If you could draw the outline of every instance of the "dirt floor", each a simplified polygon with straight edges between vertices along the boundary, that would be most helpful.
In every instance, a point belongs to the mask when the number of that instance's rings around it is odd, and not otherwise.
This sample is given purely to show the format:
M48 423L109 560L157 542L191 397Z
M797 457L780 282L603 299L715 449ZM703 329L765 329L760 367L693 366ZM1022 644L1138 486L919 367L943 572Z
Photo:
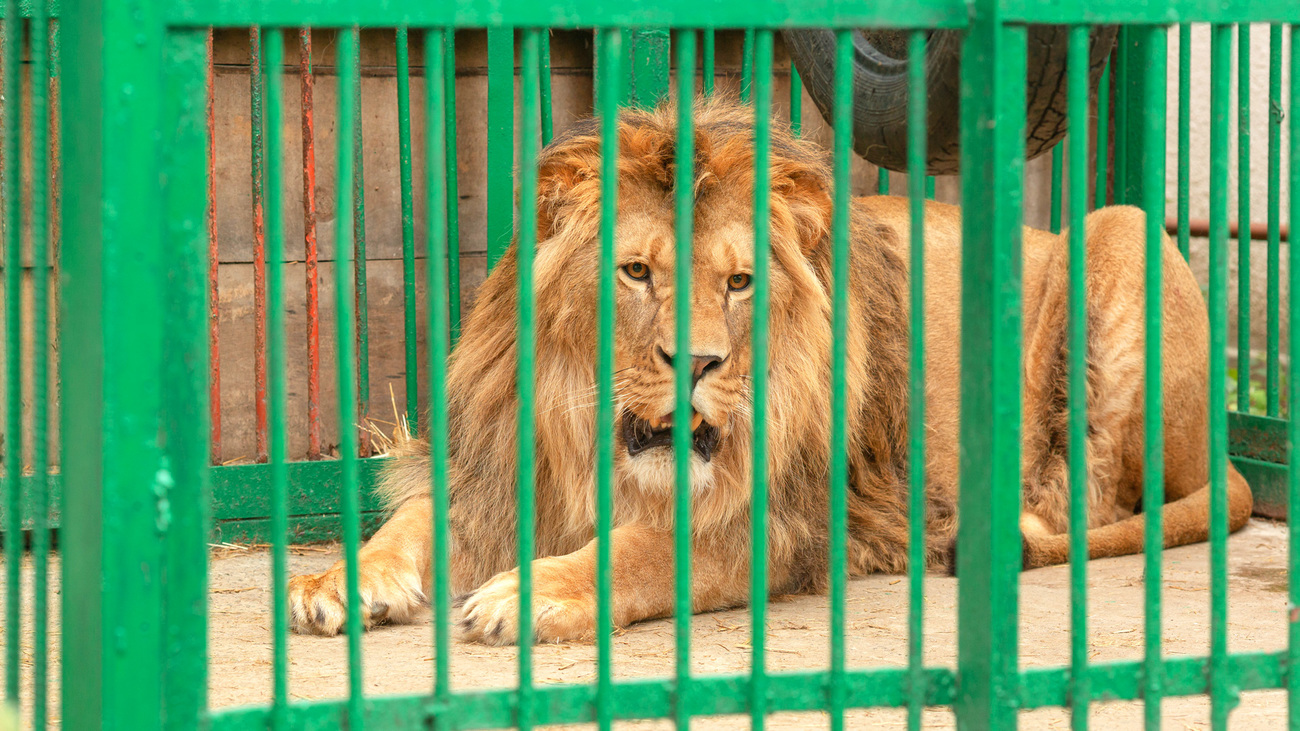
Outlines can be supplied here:
M266 702L270 693L269 554L258 548L217 547L210 563L210 704L215 708ZM1232 651L1275 650L1286 646L1286 526L1258 520L1230 539L1229 647ZM1098 662L1141 657L1143 604L1141 556L1096 561L1090 565L1089 618L1092 659ZM849 584L847 658L850 666L899 666L906 663L907 581L897 576L872 576ZM1207 654L1209 637L1208 545L1196 545L1168 551L1165 559L1164 638L1167 655ZM1068 664L1068 568L1055 567L1024 573L1021 583L1020 661L1022 668ZM425 692L431 686L431 628L428 618L413 625L379 627L364 637L365 686L368 694ZM773 603L769 611L768 667L776 671L825 668L828 658L828 606L825 597L799 597ZM693 617L693 667L699 674L744 672L749 666L749 616L743 609ZM343 696L347 684L345 639L293 636L290 642L292 698L307 700ZM671 673L673 624L669 619L638 624L618 634L614 642L616 678L663 676ZM453 684L459 689L506 687L515 683L515 649L455 643L452 658ZM926 578L925 652L928 665L955 664L955 579L934 575ZM594 678L594 648L589 644L541 645L533 652L538 683L591 682ZM1247 693L1230 721L1234 729L1282 729L1286 716L1285 696L1279 691ZM1164 701L1166 729L1208 729L1208 700L1188 698ZM1095 704L1092 727L1102 729L1140 727L1140 702ZM326 569L338 556L338 546L294 547L289 562L293 574ZM901 710L853 711L850 728L903 728L907 719ZM1021 728L1068 728L1068 714L1059 708L1022 713ZM781 714L770 719L773 729L826 728L822 714ZM696 728L746 728L746 718L698 719ZM951 727L951 711L939 709L926 712L926 728ZM25 621L24 667L30 671L30 622ZM52 614L57 622L58 585L52 586ZM31 700L29 671L24 679L24 700ZM628 724L640 727L669 727L659 722ZM29 565L24 586L30 591ZM51 645L58 650L57 629Z

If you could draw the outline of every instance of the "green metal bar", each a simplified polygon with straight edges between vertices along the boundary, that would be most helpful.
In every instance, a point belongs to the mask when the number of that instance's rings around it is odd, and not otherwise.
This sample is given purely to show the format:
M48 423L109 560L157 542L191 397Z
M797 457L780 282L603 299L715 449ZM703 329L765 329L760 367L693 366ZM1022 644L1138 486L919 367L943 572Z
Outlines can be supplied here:
M513 219L514 215L513 179L514 153L514 27L495 27L487 29L488 60L487 223L487 265L490 272L514 239ZM449 140L456 135L448 135Z
M354 70L358 92L353 109L353 145L354 165L353 169L354 249L353 271L355 279L355 287L357 412L354 420L340 422L343 428L353 424L358 432L359 450L366 456L370 455L370 432L362 426L367 422L370 398L369 359L368 293L366 217L365 213L364 146L362 98L360 91L360 38L354 48Z
M283 77L284 55L283 32L277 29L267 31L265 42L266 64L263 69L265 87L267 91L265 140L267 153L265 172L266 190L267 303L269 460L272 488L271 542L272 618L272 709L277 728L286 728L288 699L288 618L284 608L288 606L287 589L287 541L288 519L287 478L287 391L285 307L284 296L284 238L281 194L283 187L282 161L283 141Z
M934 200L936 195L936 180L935 176L926 176L925 185L925 196L927 199Z
M1115 75L1114 117L1113 202L1117 204L1125 204L1129 202L1127 182L1129 178L1128 167L1129 155L1132 143L1129 137L1129 114L1131 110L1132 97L1141 94L1130 88L1132 76L1129 50L1132 45L1129 27L1120 27L1114 59Z
M344 27L363 22L367 27L390 28L405 24L424 27L453 25L458 28L491 28L506 20L515 26L584 29L605 27L786 28L790 27L837 28L961 28L967 26L969 13L963 0L882 0L870 3L838 1L834 3L794 4L781 0L762 0L741 4L700 3L696 0L669 0L653 3L610 3L603 0L574 0L559 7L533 0L487 0L452 4L430 3L425 0L387 0L381 3L360 4L352 0L314 0L309 4L281 2L249 4L247 0L177 0L167 6L167 22L180 26L245 26L255 23L270 25L311 25L319 27ZM1152 22L1170 22L1163 13ZM1177 0L1182 4L1205 0ZM1266 0L1277 4L1285 0Z
M533 639L532 592L532 562L535 556L535 379L536 315L533 265L537 240L537 142L540 136L539 89L539 29L528 28L522 32L522 125L520 151L520 231L517 251L519 328L518 363L519 420L518 465L519 631L519 703L517 724L520 729L530 729L534 723L534 697L532 657Z
M740 92L741 102L749 103L752 99L752 88L754 73L755 31L753 27L746 27L743 32L742 59L742 74Z
M1087 731L1091 700L1088 662L1087 545L1088 481L1086 452L1087 430L1087 330L1085 217L1088 193L1087 186L1089 67L1089 30L1085 25L1070 28L1067 68L1067 119L1072 126L1066 140L1069 165L1068 188L1069 233L1068 408L1070 511L1070 615L1071 624L1070 697L1072 731Z
M851 152L853 93L852 81L853 55L852 31L840 30L836 34L833 170L835 187L832 217L832 293L831 457L829 492L829 540L830 662L830 724L833 731L844 729L845 691L845 631L848 462L847 457L847 399L848 283L850 264L849 234L851 215Z
M1266 412L1268 416L1280 417L1280 322L1281 316L1280 289L1280 225L1281 203L1281 133L1283 120L1282 91L1282 25L1275 24L1270 27L1269 60L1268 194L1267 201L1268 233L1267 274L1267 319ZM1292 224L1292 230L1300 230L1300 224ZM1246 222L1239 222L1239 226L1246 226Z
M1300 577L1294 568L1300 565L1300 458L1300 419L1296 409L1300 401L1300 381L1292 365L1288 375L1288 419L1287 424L1288 446L1288 600L1291 607L1300 606ZM1300 115L1295 112L1300 109L1300 23L1290 26L1289 149L1289 181L1290 185L1289 214L1293 233L1300 218L1300 196L1294 191L1300 191ZM1288 728L1292 731L1300 731L1300 673L1289 672L1286 681L1288 712ZM1300 613L1288 612L1288 645L1284 655L1289 668L1300 667ZM1288 275L1289 293L1300 292L1300 248L1289 242L1288 251ZM1300 319L1288 317L1289 364L1300 363Z
M33 4L30 40L30 92L32 119L30 136L32 168L30 200L32 276L32 471L36 486L34 493L35 508L31 513L31 550L33 561L33 695L32 728L46 728L48 715L48 646L49 512L48 404L49 365L49 283L53 270L46 267L50 257L49 201L51 184L49 176L51 121L49 113L51 85L50 27L47 0L36 0Z
M790 68L790 125L791 133L796 137L802 136L802 101L803 95L801 78L796 67L791 63Z
M692 266L694 207L694 164L695 156L693 115L694 87L692 78L694 66L694 38L681 33L677 46L678 85L675 202L675 357L674 363L675 407L673 434L675 467L674 518L675 562L675 668L674 719L678 729L689 729L690 721L686 700L692 689L690 661L690 632L693 613L691 587L691 494L690 463L693 449L690 429L692 378L690 351Z
M403 264L403 295L406 417L411 433L419 433L418 385L415 268L414 201L413 196L410 105L409 30L403 25L396 30L397 93L399 152L399 182L400 186Z
M1179 62L1178 153L1177 211L1178 231L1178 247L1185 260L1190 259L1190 134L1192 35L1190 24L1184 23L1179 26Z
M1251 182L1250 83L1251 57L1250 24L1244 23L1238 26L1238 81L1237 96L1238 128L1237 132L1238 216L1237 359L1237 411L1248 414L1250 409L1251 336L1251 244L1250 226L1251 216L1250 196Z
M768 501L767 400L769 357L771 187L770 182L770 116L772 97L773 34L770 29L756 31L754 42L753 70L754 94L754 241L752 377L753 383L753 437L751 517L752 525L751 590L751 729L765 728L769 687L765 650L768 591L767 561Z
M450 347L454 347L460 338L461 325L459 217L458 148L457 137L455 31L449 28L444 31L443 81L445 102L444 126L446 178L446 207L448 281L446 289L449 301Z
M360 540L359 517L357 430L349 426L356 423L357 391L355 345L354 279L349 272L355 255L353 245L355 208L352 201L356 137L354 133L359 86L359 29L353 27L340 31L337 54L339 97L338 169L336 239L336 325L338 336L339 420L339 450L341 466L341 494L347 602L346 624L349 682L347 717L350 730L363 727L364 695L362 659L358 553Z
M77 195L61 198L66 239L77 244L61 249L60 330L64 343L77 343L77 358L60 358L61 464L64 492L61 541L63 626L77 629L62 635L62 727L153 730L162 726L164 663L164 598L173 588L162 583L163 533L170 531L169 494L177 485L159 444L162 399L163 325L165 253L163 239L158 122L162 117L163 3L146 1L129 5L102 0L80 0L63 25L64 74L61 129L77 131L62 138L62 177L76 183ZM198 89L202 81L203 36L196 34L188 62ZM195 115L205 108L201 96L189 96ZM204 169L197 155L190 166L195 174ZM201 208L191 224L202 231ZM192 187L202 191L202 177Z
M553 137L553 117L550 40L550 30L545 30L542 34L540 40L540 63L539 68L540 78L541 110L541 138L543 146L549 145Z
M890 191L890 172L886 168L878 167L877 170L878 177L877 182L877 191L878 195L888 195Z
M1021 314L1020 309L1026 30L1023 26L1002 26L998 0L977 0L973 6L973 22L963 47L962 104L963 265L961 363L960 479L958 550L958 691L955 703L958 724L971 728L1011 728L1016 719L1018 586L1021 549L1019 526L1021 413L1020 396Z
M19 501L23 451L22 428L21 282L22 276L21 223L22 210L21 189L21 57L24 25L15 0L9 0L4 28L3 107L3 159L4 247L6 440L4 455L5 481L8 508L6 536L21 536L22 524ZM19 540L5 540L6 595L5 700L17 708L20 702L19 677L21 638L20 610L22 594L21 555L23 543Z
M1227 571L1226 412L1225 408L1227 295L1226 291L1228 224L1227 218L1229 85L1232 42L1231 26L1217 25L1212 27L1211 60L1211 91L1209 293L1208 297L1210 329L1209 374L1209 425L1210 531L1210 680L1212 725L1216 729L1224 729L1232 701L1227 649Z
M668 97L670 72L669 59L670 36L667 28L642 28L628 31L627 41L628 61L628 72L624 77L627 83L623 88L624 104L649 109L655 108Z
M208 33L204 28L169 32L160 51L167 62L162 71L165 106L160 120L162 176L165 290L162 314L165 359L160 364L163 406L158 432L163 435L165 450L160 491L156 493L154 531L163 528L163 671L164 727L177 730L194 728L207 706L207 630L209 505L209 401L208 278L207 178L208 140L207 108ZM33 727L47 727L40 711Z
M426 236L429 307L430 436L432 453L431 474L431 497L434 515L432 604L434 608L433 635L435 663L433 692L435 702L445 709L451 697L450 674L450 551L448 479L448 433L447 360L451 345L448 299L441 294L447 291L449 267L447 249L450 243L446 178L450 171L446 152L450 137L443 107L448 101L444 64L454 33L448 30L429 30L425 34L426 67L425 72L427 162L425 170L428 219Z
M716 71L715 66L715 38L714 31L710 29L702 30L703 39L702 44L702 62L703 92L707 97L714 93Z
M1142 207L1146 215L1145 281L1144 463L1143 510L1145 517L1145 591L1144 636L1145 642L1144 713L1146 728L1155 730L1161 727L1162 663L1161 613L1164 483L1165 477L1164 451L1163 344L1163 253L1165 237L1165 159L1163 155L1152 155L1142 163ZM1148 35L1139 46L1145 56L1141 67L1144 74L1143 86L1148 92L1146 113L1142 117L1142 150L1163 150L1165 138L1167 29L1161 25L1140 30Z
M1095 181L1094 208L1104 207L1107 203L1108 177L1107 173L1109 152L1110 98L1112 60L1108 59L1104 67L1100 78L1097 95L1096 154L1095 162L1096 166Z
M1062 217L1063 161L1063 153L1064 143L1059 143L1053 147L1051 154L1050 208L1050 229L1053 234L1061 234Z
M618 165L618 84L622 76L622 32L617 29L596 31L602 35L600 65L604 72L598 112L601 125L601 255L599 297L599 335L597 377L596 475L597 595L597 664L596 719L602 731L611 729L615 713L612 671L613 656L612 641L612 548L610 536L613 522L614 380L615 355L614 351L615 295L617 260L615 241L617 217ZM683 46L694 43L694 34L684 33L678 42L679 78L695 65L682 63Z
M908 171L910 214L909 271L910 275L909 318L910 327L909 362L909 559L909 605L908 656L909 678L908 727L913 731L921 731L926 691L925 682L923 622L924 596L926 507L925 482L925 358L924 211L927 185L934 180L925 175L927 134L926 83L925 75L926 35L923 31L912 31L909 41ZM835 333L837 348L847 337L846 331ZM847 91L852 92L850 80Z

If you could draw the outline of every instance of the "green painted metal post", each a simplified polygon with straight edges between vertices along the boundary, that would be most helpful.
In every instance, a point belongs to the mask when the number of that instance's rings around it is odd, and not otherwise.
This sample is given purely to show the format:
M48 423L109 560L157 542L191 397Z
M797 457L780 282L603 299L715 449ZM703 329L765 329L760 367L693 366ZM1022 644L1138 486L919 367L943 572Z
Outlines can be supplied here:
M63 623L78 630L63 634L62 722L66 729L160 729L164 648L160 560L169 488L159 442L163 318L138 315L162 312L164 282L158 182L156 120L160 119L161 2L116 3L109 0L70 0L64 4L63 54L67 62L63 86L63 179L77 182L78 195L62 199L66 239L78 245L64 248L61 321L63 342L77 342L78 358L62 358L61 443L78 447L62 450L63 511Z
M513 240L514 198L513 182L515 113L514 108L514 29L510 27L492 28L487 31L488 51L488 136L487 159L488 182L487 197L487 265L490 272Z
M1120 29L1117 54L1120 61L1117 66L1114 105L1117 120L1115 134L1114 204L1141 205L1142 199L1144 167L1151 158L1146 153L1143 123L1149 97L1144 65L1153 52L1147 47L1154 41L1144 28L1126 25ZM1163 146L1152 154L1165 154Z
M963 254L960 457L960 524L957 555L958 593L958 670L955 709L961 729L1015 728L1018 693L1017 642L1018 586L1021 548L1018 522L1020 491L1020 256L1022 207L1026 32L1023 26L1003 26L999 0L976 0L962 58L962 148Z
M162 311L164 345L162 423L165 452L157 483L170 489L158 499L156 528L165 532L162 576L164 607L164 651L162 687L165 727L177 730L195 728L207 704L207 571L210 493L208 460L209 416L207 309L208 260L206 174L207 149L206 30L191 30L169 34L164 43L166 104L160 128L169 134L163 138L163 194L165 307ZM283 435L283 427L272 422L272 435Z
M624 104L652 108L668 97L670 69L669 58L670 37L667 29L659 28L633 31L626 34L628 72L626 85L624 89Z

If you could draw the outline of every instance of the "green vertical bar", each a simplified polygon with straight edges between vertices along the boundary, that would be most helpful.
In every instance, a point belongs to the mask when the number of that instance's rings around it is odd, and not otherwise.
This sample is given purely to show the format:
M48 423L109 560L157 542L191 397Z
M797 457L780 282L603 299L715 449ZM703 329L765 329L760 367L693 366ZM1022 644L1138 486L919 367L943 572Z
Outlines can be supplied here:
M288 526L286 423L287 417L284 294L284 238L281 196L283 185L282 163L283 141L283 32L276 29L266 32L265 49L267 62L263 69L266 90L266 215L268 390L269 457L271 475L272 638L273 642L272 667L272 716L276 729L288 728L288 638L287 613L282 609L287 606L287 548Z
M21 496L22 458L22 423L21 288L22 266L21 237L21 172L20 69L24 22L15 0L9 0L5 10L3 84L4 106L3 132L4 144L3 164L4 241L6 442L4 446L5 483L7 494L5 536L20 536L22 529ZM21 641L20 609L22 594L21 562L22 540L5 540L6 594L5 701L15 707L19 705L19 668Z
M802 81L797 69L792 63L790 67L790 125L791 133L797 137L802 136Z
M1094 208L1101 208L1108 204L1107 196L1108 182L1107 165L1109 154L1110 96L1112 62L1108 59L1103 69L1098 88L1097 99L1096 152L1095 162L1096 166L1095 181Z
M910 218L909 307L910 339L909 350L909 532L908 727L913 731L920 731L926 700L926 689L923 649L923 611L924 595L926 506L925 485L925 370L924 211L927 185L934 180L925 175L927 125L925 64L926 38L924 31L912 31L909 42L909 60L908 170ZM847 340L847 331L835 334L838 348L840 339Z
M353 27L340 31L337 54L339 101L338 169L336 239L336 325L338 336L339 420L339 448L341 467L341 493L347 600L346 622L349 680L349 694L346 716L350 729L361 729L363 724L363 688L358 553L360 540L359 515L359 473L356 429L347 427L356 423L357 386L354 350L355 318L353 288L355 279L349 274L354 257L353 184L356 138L354 134L359 81L358 73L359 29Z
M550 39L550 30L542 31L540 42L540 61L539 65L541 104L541 139L543 145L549 145L553 137L553 116L551 66Z
M1288 532L1288 600L1291 607L1300 606L1300 458L1300 420L1297 410L1300 399L1300 377L1291 369L1288 380ZM1300 107L1300 23L1290 25L1290 73L1289 176L1290 180L1289 219L1292 223L1292 236L1298 236L1296 222L1300 222L1300 196L1294 192L1300 190L1300 114L1295 113ZM1291 731L1300 731L1300 673L1290 671L1287 675L1288 727ZM1300 668L1300 613L1288 612L1288 638L1287 659L1289 668ZM1296 239L1288 241L1288 273L1289 293L1300 292L1300 247L1294 246ZM1289 364L1300 363L1300 318L1288 317Z
M1128 184L1130 177L1128 170L1129 157L1134 147L1129 133L1130 114L1133 110L1133 97L1140 96L1140 89L1132 89L1133 81L1131 49L1134 45L1131 35L1134 27L1122 26L1118 32L1117 47L1114 55L1115 85L1114 110L1114 143L1113 202L1117 204L1129 204L1132 199L1129 195Z
M1225 728L1232 697L1227 651L1226 539L1227 532L1226 453L1227 445L1226 400L1227 241L1228 127L1232 26L1215 24L1212 28L1211 61L1211 101L1209 259L1209 395L1210 559L1211 619L1210 634L1210 680L1212 725L1217 730Z
M691 495L690 462L693 448L690 428L692 380L690 350L694 197L694 130L692 117L694 98L693 70L695 46L693 37L684 32L679 36L677 48L678 83L675 201L675 358L674 362L675 414L673 429L675 470L674 515L675 561L675 721L678 729L689 729L690 722L686 700L691 685L690 650L690 633L693 610L691 599Z
M155 528L165 529L162 569L164 638L163 674L164 728L195 729L206 707L207 671L208 528L209 418L207 311L208 295L207 187L204 183L207 171L207 30L193 29L168 33L162 50L165 109L159 123L161 149L165 288L162 315L165 359L161 363L163 411L158 431L163 436L166 452L159 481L166 504L156 503Z
M960 524L958 538L958 659L956 709L958 724L965 728L1013 728L1016 724L1018 587L1021 547L1019 526L1020 470L1021 243L1026 33L1024 26L1002 26L998 0L977 0L963 51L962 108L963 257L960 440Z
M925 197L931 200L935 199L936 191L936 180L935 176L925 176Z
M712 95L714 90L716 70L715 61L715 34L712 29L702 31L703 39L702 44L702 63L703 91L705 95Z
M1089 65L1089 30L1085 25L1070 28L1067 73L1068 104L1067 118L1072 130L1066 138L1069 165L1068 188L1069 233L1068 376L1068 423L1070 507L1070 575L1071 629L1070 698L1072 731L1087 731L1091 699L1088 674L1087 595L1087 507L1088 481L1086 452L1087 430L1087 337L1085 216L1088 196L1087 184Z
M514 236L513 224L514 210L513 190L514 138L514 27L488 28L487 34L488 52L487 232L487 265L490 272L509 246Z
M851 30L838 30L836 34L833 159L834 199L832 215L832 297L831 454L829 496L830 689L829 710L832 731L843 731L845 704L845 633L847 510L848 473L847 460L847 421L846 390L848 324L849 230L851 218L851 152L853 96L852 78L854 49Z
M1267 367L1266 376L1267 416L1280 417L1280 365L1279 361L1280 339L1280 274L1281 154L1281 134L1283 118L1282 93L1282 25L1274 24L1270 26L1269 68L1268 191L1267 206L1268 228L1267 281Z
M1154 155L1142 164L1142 207L1146 215L1145 280L1145 348L1143 512L1145 516L1145 647L1143 689L1145 725L1149 730L1161 727L1161 698L1163 694L1163 673L1161 617L1164 481L1165 472L1164 457L1163 358L1162 344L1163 328L1163 251L1165 236L1165 159L1163 155ZM1149 35L1141 45L1145 56L1141 67L1145 76L1143 84L1149 92L1146 112L1142 117L1143 150L1162 150L1165 142L1167 29L1163 26L1152 26L1141 31Z
M667 98L669 90L669 53L670 39L668 30L663 28L648 28L628 31L627 43L629 67L625 78L627 82L623 89L624 95L624 104L650 109L654 108Z
M361 427L368 419L370 385L369 381L367 244L365 206L364 159L364 129L360 88L360 42L358 29L358 41L353 50L357 93L353 109L353 204L355 208L354 227L354 253L353 268L355 280L356 356L356 370L357 412L354 420L340 423L358 425L360 446L369 456L369 432Z
M32 396L33 445L32 450L33 502L31 550L34 564L33 611L33 728L40 729L47 727L48 657L48 623L49 493L48 427L49 283L52 271L49 267L49 115L50 77L49 26L47 0L33 2L30 41L31 155L33 171L30 197L32 276Z
M457 141L455 31L449 27L442 33L445 52L442 64L443 74L443 92L445 96L444 132L445 144L446 188L445 198L448 275L446 290L449 301L450 347L454 347L460 336L461 321L459 220L459 199Z
M412 170L410 102L409 30L403 25L396 30L397 94L399 150L399 178L401 202L403 269L403 294L406 416L411 433L419 433L418 383L415 272L415 251Z
M454 34L453 29L425 31L426 130L427 260L429 307L430 437L432 454L431 471L431 497L433 505L433 639L435 647L434 699L444 710L450 701L450 663L451 645L449 620L450 604L449 576L450 542L448 519L448 437L447 360L451 345L448 298L441 294L447 291L449 264L446 252L450 243L446 178L451 173L445 151L450 137L443 106L447 103L444 62Z
M1237 163L1238 185L1238 238L1237 341L1237 412L1246 413L1250 412L1251 331L1250 301L1251 289L1251 208L1250 204L1251 172L1250 152L1251 146L1250 113L1250 37L1251 27L1248 22L1238 25L1238 87L1237 92L1238 130Z
M888 195L890 191L890 172L885 168L879 167L877 169L878 176L877 185L877 193L880 195Z
M63 626L77 629L62 635L62 726L71 729L113 728L143 731L161 727L164 644L161 525L167 531L167 495L175 486L159 445L163 356L164 254L157 123L161 116L162 3L147 0L130 5L102 0L76 0L62 4L65 66L61 128L72 132L63 138L61 170L65 180L76 181L77 195L61 199L65 239L77 243L61 250L60 326L63 343L77 342L77 358L61 358L61 468L64 495L61 529ZM204 53L194 37L196 49L187 60L192 67Z
M769 359L770 255L770 115L772 96L773 31L764 29L757 31L754 41L753 72L755 117L754 166L754 241L752 378L753 382L753 439L751 517L752 525L751 590L751 684L751 729L762 729L765 725L769 684L766 668L765 642L768 593L768 557L767 553L768 507L767 399Z
M1178 120L1178 184L1177 201L1178 247L1185 260L1190 258L1190 136L1192 39L1191 24L1184 23L1179 26L1179 97Z
M742 75L740 93L741 101L747 103L752 100L752 89L754 74L755 32L754 28L747 28L743 30L742 63Z
M531 28L523 30L522 47L522 119L520 154L520 232L517 252L519 337L517 377L519 395L518 432L518 500L519 582L519 698L517 727L527 729L533 727L533 682L532 651L534 640L532 608L532 562L535 555L534 533L535 445L535 312L534 265L537 229L537 143L540 135L539 104L539 30Z
M1063 157L1064 143L1059 143L1053 147L1051 157L1050 218L1050 229L1053 234L1061 234L1062 218Z
M618 161L618 82L622 75L622 34L618 28L598 30L602 37L600 65L604 72L598 112L601 125L601 254L599 296L599 337L597 375L596 477L597 591L597 674L596 715L599 728L604 731L612 728L614 712L612 669L612 549L610 536L613 522L614 368L615 279L617 264L615 242L617 217ZM692 33L683 33L678 47L679 69L693 68L693 64L681 65L682 45L695 41Z

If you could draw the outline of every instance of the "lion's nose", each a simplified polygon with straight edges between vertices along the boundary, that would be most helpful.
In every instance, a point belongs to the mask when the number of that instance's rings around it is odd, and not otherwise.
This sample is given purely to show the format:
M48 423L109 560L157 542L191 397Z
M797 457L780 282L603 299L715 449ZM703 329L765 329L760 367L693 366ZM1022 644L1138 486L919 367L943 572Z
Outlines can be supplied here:
M710 353L693 353L691 357L692 389L708 372L718 369L725 360L726 356ZM674 353L667 350L661 346L657 346L656 350L661 360L670 368L675 367Z

